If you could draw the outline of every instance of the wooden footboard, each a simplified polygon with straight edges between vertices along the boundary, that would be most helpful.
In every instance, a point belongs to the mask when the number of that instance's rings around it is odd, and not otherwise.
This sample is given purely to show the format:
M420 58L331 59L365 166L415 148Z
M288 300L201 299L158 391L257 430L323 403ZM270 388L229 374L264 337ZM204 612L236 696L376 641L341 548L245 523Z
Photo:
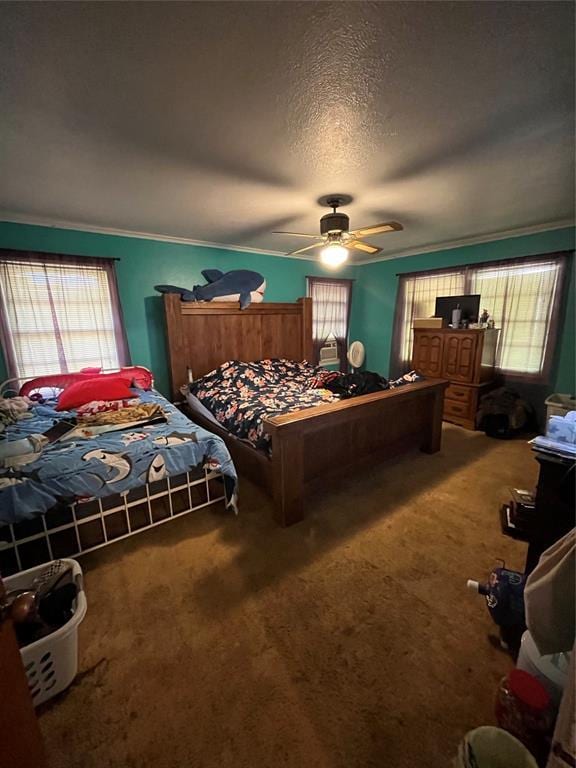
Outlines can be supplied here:
M415 447L429 453L439 451L441 441L443 396L448 383L440 380L428 380L389 391L362 396L336 403L327 404L271 419L265 422L265 430L272 437L272 489L276 520L283 526L290 525L302 519L306 495L332 478L368 463L372 464Z
M334 477L369 464L373 464L414 448L431 453L439 451L441 442L443 396L448 382L430 379L400 388L322 405L266 420L263 427L272 440L272 454L270 458L229 433L190 408L189 416L206 428L222 436L225 440L239 472L266 489L273 497L275 518L280 525L287 526L297 522L303 518L307 496Z

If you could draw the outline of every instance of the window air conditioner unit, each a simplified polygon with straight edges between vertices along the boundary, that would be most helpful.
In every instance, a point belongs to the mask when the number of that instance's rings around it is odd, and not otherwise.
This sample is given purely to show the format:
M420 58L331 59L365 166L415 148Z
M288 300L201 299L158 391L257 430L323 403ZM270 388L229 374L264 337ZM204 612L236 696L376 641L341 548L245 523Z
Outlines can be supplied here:
M331 341L327 341L324 347L320 348L319 362L321 366L338 365L340 361L338 355L337 344L335 340Z

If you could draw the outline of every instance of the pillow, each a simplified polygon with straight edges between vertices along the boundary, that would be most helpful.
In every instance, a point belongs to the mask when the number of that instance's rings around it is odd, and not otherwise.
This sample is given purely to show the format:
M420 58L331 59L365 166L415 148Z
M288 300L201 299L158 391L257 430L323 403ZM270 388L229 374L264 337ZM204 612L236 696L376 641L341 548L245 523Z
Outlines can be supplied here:
M142 366L128 366L111 375L123 378L129 381L131 386L132 385L144 390L148 390L152 389L153 381L152 373L146 368Z
M66 411L74 409L94 400L111 400L128 399L133 397L127 380L123 377L110 375L102 375L86 380L77 381L66 387L59 397L56 411Z

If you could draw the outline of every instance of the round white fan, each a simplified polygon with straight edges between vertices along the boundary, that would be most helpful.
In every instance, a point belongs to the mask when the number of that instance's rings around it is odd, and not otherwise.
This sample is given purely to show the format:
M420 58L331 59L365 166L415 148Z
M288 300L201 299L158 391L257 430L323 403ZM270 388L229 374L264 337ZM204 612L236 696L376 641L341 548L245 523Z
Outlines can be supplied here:
M348 360L353 370L360 368L363 364L365 359L365 348L362 342L357 340L351 343L348 350Z

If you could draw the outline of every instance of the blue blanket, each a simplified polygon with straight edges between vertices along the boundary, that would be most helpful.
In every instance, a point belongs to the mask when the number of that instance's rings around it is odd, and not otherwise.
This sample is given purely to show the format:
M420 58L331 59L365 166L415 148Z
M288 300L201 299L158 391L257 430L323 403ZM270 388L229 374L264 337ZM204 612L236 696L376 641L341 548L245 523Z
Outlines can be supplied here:
M181 474L192 468L205 465L222 473L224 477L228 502L235 502L237 475L227 447L221 438L194 424L156 391L133 390L143 403L158 403L168 418L167 423L144 427L133 427L100 435L94 438L59 441L47 446L36 460L17 469L0 469L0 523L15 523L47 511L59 503L70 503L80 498L101 497L125 492L146 483ZM33 434L44 433L58 420L74 416L74 412L59 412L55 410L56 401L33 406L31 418L21 420L6 429L4 435L9 440L16 440Z

